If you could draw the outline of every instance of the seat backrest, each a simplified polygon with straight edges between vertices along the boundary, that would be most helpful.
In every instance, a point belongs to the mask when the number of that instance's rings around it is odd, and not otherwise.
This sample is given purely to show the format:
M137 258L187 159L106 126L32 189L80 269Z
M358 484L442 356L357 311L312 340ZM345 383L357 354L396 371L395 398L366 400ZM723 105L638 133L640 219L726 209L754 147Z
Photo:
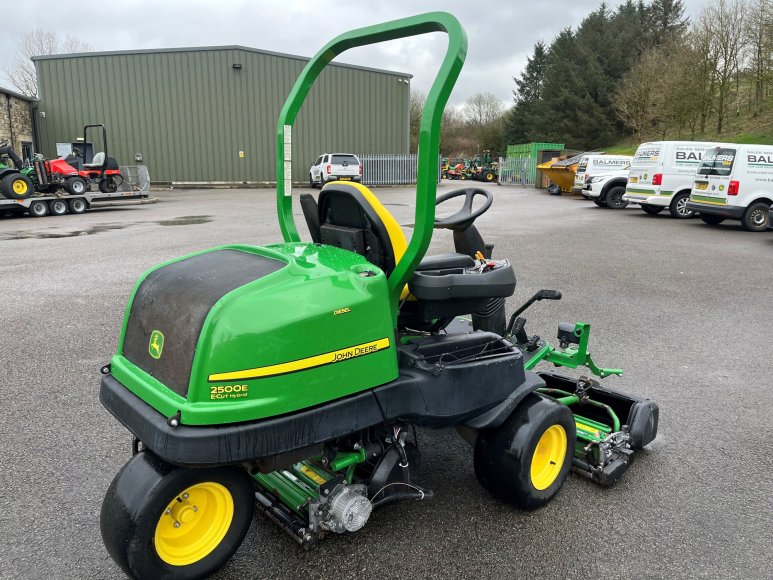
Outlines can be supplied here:
M99 152L93 157L92 162L88 165L96 166L100 166L104 164L105 158L105 153L103 152Z
M348 183L334 182L325 186L319 196L319 212L320 234L322 243L341 247L363 255L369 261L383 270L389 276L407 249L406 239L398 223L373 193L366 187L358 183Z

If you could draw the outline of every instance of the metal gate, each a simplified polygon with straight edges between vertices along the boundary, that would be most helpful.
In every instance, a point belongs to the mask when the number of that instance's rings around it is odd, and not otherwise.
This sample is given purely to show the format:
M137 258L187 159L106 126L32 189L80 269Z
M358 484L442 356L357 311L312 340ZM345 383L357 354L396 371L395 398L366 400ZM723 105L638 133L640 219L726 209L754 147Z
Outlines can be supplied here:
M534 185L536 178L536 159L530 156L499 158L499 170L498 183L508 185Z
M367 185L402 185L415 184L417 180L417 173L418 155L414 154L367 154L358 156L362 165L362 182ZM438 180L440 177L440 158L438 158Z

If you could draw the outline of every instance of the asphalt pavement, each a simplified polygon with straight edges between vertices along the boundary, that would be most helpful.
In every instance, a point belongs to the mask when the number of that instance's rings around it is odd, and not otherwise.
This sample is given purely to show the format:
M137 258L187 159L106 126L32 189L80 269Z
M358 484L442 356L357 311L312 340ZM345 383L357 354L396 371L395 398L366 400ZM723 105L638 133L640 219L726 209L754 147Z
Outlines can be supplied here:
M773 567L773 402L771 327L773 316L773 233L747 233L734 221L711 227L696 219L678 222L665 214L650 217L637 209L606 210L574 197L552 197L532 189L493 186L495 204L477 223L486 241L495 243L494 255L512 260L519 282L510 310L540 288L560 288L564 300L535 304L527 313L527 331L553 340L558 321L591 323L591 350L598 365L625 368L625 376L605 379L605 385L656 399L661 407L659 435L618 484L607 490L572 474L555 500L541 510L525 514L489 496L475 481L470 447L454 431L419 431L423 460L419 481L436 492L431 502L398 504L378 509L360 532L333 537L307 554L258 513L240 550L215 578L697 578L770 578ZM114 353L126 302L137 276L156 263L193 251L229 243L259 244L280 241L272 190L179 190L156 192L159 204L94 210L80 216L0 218L0 576L4 578L122 578L102 545L98 520L101 501L112 478L131 455L130 435L98 402L99 369ZM413 222L413 190L384 188L376 192L404 226ZM453 251L450 232L437 231L430 252Z

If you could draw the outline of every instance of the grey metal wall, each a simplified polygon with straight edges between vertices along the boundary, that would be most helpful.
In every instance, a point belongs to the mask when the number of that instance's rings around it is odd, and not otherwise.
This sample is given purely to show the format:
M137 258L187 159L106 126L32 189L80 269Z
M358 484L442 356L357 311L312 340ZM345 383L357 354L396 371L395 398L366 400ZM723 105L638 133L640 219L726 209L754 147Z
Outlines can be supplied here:
M44 155L55 156L55 142L70 142L82 134L83 124L101 122L108 126L111 152L122 165L134 164L135 154L141 153L154 182L258 182L275 180L275 137L278 112L307 60L238 47L221 48L127 53L101 53L64 57L42 57L36 60L40 94L40 146ZM410 83L406 75L335 65L322 72L297 120L293 136L294 180L307 180L310 163L322 152L408 153ZM239 71L233 68L234 62L243 65Z

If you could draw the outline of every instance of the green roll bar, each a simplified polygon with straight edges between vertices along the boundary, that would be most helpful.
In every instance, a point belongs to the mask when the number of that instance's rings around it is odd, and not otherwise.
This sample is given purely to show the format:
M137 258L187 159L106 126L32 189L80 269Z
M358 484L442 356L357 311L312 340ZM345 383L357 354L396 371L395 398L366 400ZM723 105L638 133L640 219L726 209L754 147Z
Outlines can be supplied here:
M395 312L401 291L427 250L433 233L437 182L437 167L435 161L439 154L440 128L443 112L465 60L467 48L466 35L458 20L450 14L442 12L433 12L357 29L344 33L330 41L309 61L294 85L279 115L277 127L277 157L276 161L277 189L277 210L281 231L285 242L300 242L292 211L292 153L292 128L298 113L314 82L325 67L339 54L351 48L443 30L449 35L447 52L427 97L420 124L415 222L415 227L405 254L389 277L388 282L392 305Z

